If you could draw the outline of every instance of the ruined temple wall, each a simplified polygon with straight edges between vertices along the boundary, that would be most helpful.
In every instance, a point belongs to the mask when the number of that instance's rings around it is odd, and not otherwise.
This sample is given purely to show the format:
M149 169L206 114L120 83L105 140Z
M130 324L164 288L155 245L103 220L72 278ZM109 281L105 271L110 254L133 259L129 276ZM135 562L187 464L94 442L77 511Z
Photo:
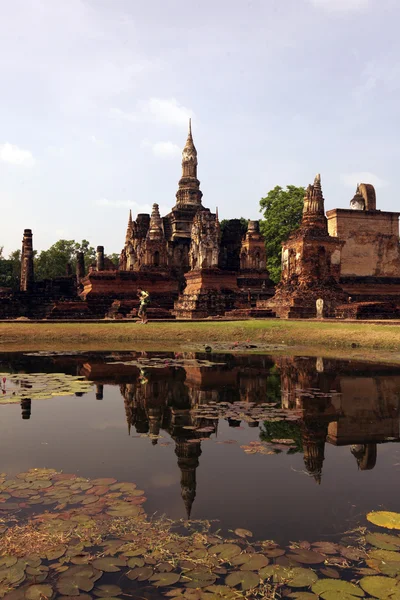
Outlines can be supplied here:
M387 277L400 277L399 213L376 211L365 211L341 209L335 209L327 212L328 226L328 231L331 236L336 236L344 242L341 255L341 276L364 276Z

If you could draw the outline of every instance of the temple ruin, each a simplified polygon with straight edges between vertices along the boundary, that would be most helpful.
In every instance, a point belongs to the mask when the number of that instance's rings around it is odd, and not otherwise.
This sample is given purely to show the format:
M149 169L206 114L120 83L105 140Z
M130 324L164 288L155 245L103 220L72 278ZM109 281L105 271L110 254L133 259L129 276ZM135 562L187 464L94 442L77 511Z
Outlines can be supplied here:
M32 230L24 229L21 262L20 291L12 293L2 290L0 298L0 318L71 319L128 319L137 316L138 304L137 289L146 289L151 295L149 319L260 318L336 318L377 319L400 318L400 264L399 213L378 210L376 206L376 195L372 184L359 184L348 209L335 209L325 212L320 174L306 190L301 224L282 245L282 274L280 283L275 288L268 275L268 259L258 221L249 220L245 231L239 218L226 221L222 229L217 210L212 212L203 205L203 196L197 176L198 158L189 121L189 131L182 155L182 171L174 205L167 215L161 217L158 204L153 204L151 214L138 214L134 220L130 211L123 249L117 267L106 257L103 246L97 246L96 259L86 273L84 255L78 252L75 275L68 264L65 276L43 281L35 281L33 239Z

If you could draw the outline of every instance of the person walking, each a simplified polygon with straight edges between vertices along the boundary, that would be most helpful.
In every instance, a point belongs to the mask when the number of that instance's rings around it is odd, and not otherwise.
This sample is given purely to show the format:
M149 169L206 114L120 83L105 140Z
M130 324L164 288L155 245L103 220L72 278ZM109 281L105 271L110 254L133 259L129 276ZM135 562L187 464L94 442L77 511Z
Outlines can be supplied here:
M140 302L138 313L139 323L144 324L148 324L147 311L148 305L150 301L150 294L146 291L138 288L137 294Z

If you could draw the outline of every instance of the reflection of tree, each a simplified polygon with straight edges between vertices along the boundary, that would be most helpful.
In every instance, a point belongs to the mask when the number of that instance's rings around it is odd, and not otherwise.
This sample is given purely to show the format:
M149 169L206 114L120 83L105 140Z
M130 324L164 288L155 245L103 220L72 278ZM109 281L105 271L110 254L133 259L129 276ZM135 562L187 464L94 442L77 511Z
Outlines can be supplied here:
M271 403L275 402L281 405L282 400L281 393L281 380L280 371L275 364L269 371L267 378L267 402Z
M303 446L301 430L299 424L294 422L282 421L275 422L265 421L260 432L260 438L262 441L269 442L276 439L292 439L296 447L291 449L286 453L293 454L303 452Z

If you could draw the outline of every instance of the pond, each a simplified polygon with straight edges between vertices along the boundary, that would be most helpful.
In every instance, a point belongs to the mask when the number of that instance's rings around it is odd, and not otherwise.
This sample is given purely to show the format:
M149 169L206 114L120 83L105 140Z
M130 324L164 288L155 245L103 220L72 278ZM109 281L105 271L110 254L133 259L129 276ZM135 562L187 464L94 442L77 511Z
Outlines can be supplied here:
M117 352L61 353L30 352L0 354L0 436L1 470L12 478L33 468L46 468L92 480L134 482L144 493L146 514L173 520L211 521L224 537L239 527L252 532L254 540L272 540L282 546L294 541L340 542L348 532L366 524L365 514L377 510L399 511L398 478L400 473L399 418L400 396L400 367L390 365L331 359L232 353ZM9 493L2 501L11 502Z

